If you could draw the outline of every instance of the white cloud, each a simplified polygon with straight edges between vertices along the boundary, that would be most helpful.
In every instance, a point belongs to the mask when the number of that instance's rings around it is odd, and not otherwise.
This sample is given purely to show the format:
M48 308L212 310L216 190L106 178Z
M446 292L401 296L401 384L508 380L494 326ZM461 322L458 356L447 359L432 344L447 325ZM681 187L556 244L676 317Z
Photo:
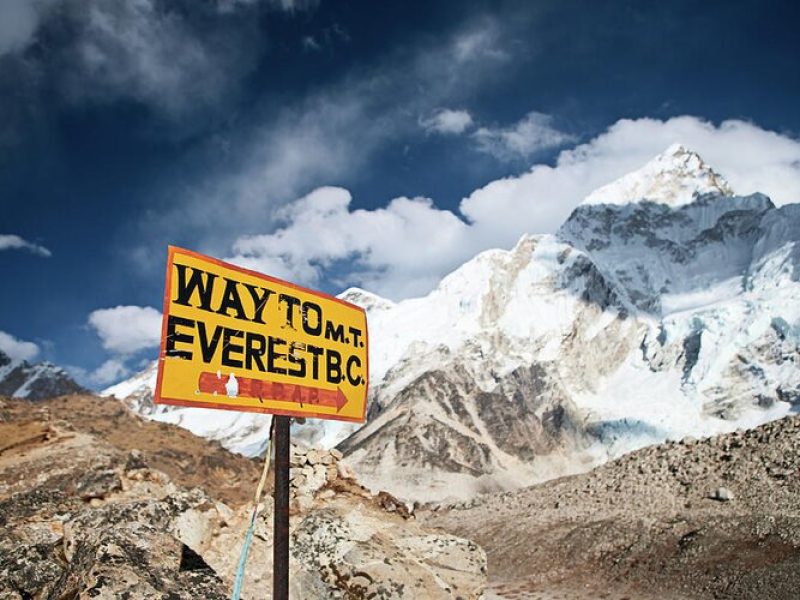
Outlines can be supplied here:
M228 105L223 101L235 93L242 79L255 65L264 41L258 30L258 18L264 9L293 12L313 8L317 0L217 0L213 2L142 0L113 1L99 0L3 0L0 4L0 56L13 53L22 54L38 36L48 40L46 52L39 54L28 53L18 62L26 72L36 73L36 79L43 72L53 75L51 87L72 101L110 102L121 98L133 99L155 110L157 114L185 124L192 115L205 115Z
M12 359L21 360L31 360L37 356L40 350L37 344L30 342L21 340L5 332L0 331L0 350Z
M502 128L481 127L472 134L480 151L490 154L503 161L528 158L538 152L567 144L575 141L574 137L557 129L553 124L552 116L533 111L529 113L522 119L510 127Z
M67 51L71 68L64 73L63 82L70 98L103 100L119 97L129 97L156 108L168 115L175 117L197 109L212 106L222 99L249 66L238 46L222 31L203 33L178 11L166 8L153 0L139 0L118 3L94 0L80 3L68 2L70 19L77 24L75 37Z
M118 382L131 373L130 369L126 367L123 361L113 358L105 361L96 369L87 375L87 379L94 385L99 386L103 386Z
M402 296L418 294L430 289L439 274L457 265L461 257L460 247L468 226L451 212L437 209L430 200L422 198L395 198L383 209L350 211L351 194L342 188L325 187L318 189L287 207L283 214L289 224L272 234L240 238L235 244L233 262L276 276L312 284L343 262L347 262L348 278L389 295Z
M273 8L279 9L290 12L308 10L314 9L319 4L319 0L218 0L218 5L221 11L235 10L240 5L250 5L263 4Z
M320 51L322 48L320 44L313 35L306 35L301 40L301 46L304 50L311 51Z
M478 25L472 23L434 44L399 50L373 68L357 71L339 82L285 108L260 125L251 127L239 137L226 139L210 151L223 157L224 170L208 169L207 178L188 192L183 188L176 191L164 210L149 211L134 233L141 245L132 252L138 267L152 273L160 264L153 259L152 245L174 239L177 231L181 237L198 240L197 247L211 254L226 252L234 240L244 233L253 234L274 230L279 224L274 217L282 205L320 186L356 175L377 147L419 133L418 116L427 114L483 84L510 55L501 48L506 41L497 22L482 20ZM231 148L235 148L235 156L225 154Z
M510 246L524 233L554 232L589 192L639 167L677 141L698 152L710 165L724 175L740 195L763 190L778 204L800 200L800 140L765 130L751 123L731 120L717 125L689 116L662 121L654 119L620 120L589 142L561 152L554 166L538 164L521 175L493 181L463 199L458 213L438 208L428 199L396 198L383 208L372 210L350 210L350 193L340 188L322 188L288 205L282 212L284 226L270 234L242 237L235 243L233 261L281 277L312 285L324 278L346 285L357 284L397 300L429 291L443 275L485 248Z
M436 111L428 118L420 120L420 124L426 132L430 133L449 134L461 134L474 124L472 117L467 110L440 109Z
M46 2L30 0L4 0L0 5L0 56L7 53L24 50L32 40L38 27L43 9L52 2Z
M88 388L96 389L105 387L118 382L129 376L134 371L126 365L125 358L114 357L106 360L94 370L90 370L74 365L64 365L64 367L77 383Z
M451 55L456 62L468 62L478 59L488 59L504 61L510 58L510 53L500 44L498 23L488 17L476 25L461 32L453 39Z
M26 250L42 257L49 257L53 254L45 247L28 241L18 235L10 234L0 234L0 250L17 249Z
M461 203L460 210L472 223L485 244L510 245L524 232L553 232L568 216L577 204L593 190L641 166L672 144L678 142L699 153L706 162L728 179L736 193L745 194L761 191L767 194L778 204L800 201L800 140L765 130L751 123L738 120L725 121L718 126L695 117L683 116L664 121L650 118L620 120L589 142L561 152L554 166L536 165L520 176L496 180L475 191Z
M158 310L148 307L132 306L128 305L96 310L89 314L88 322L100 338L104 348L112 353L123 356L133 354L141 350L158 346L160 341L161 327L161 314Z

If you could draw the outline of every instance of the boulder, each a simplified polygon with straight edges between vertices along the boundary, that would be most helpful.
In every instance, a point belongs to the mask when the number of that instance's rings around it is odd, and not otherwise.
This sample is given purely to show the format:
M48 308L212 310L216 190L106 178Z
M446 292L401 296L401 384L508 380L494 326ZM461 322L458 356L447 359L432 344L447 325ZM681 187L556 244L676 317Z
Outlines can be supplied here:
M721 502L728 502L734 500L734 495L728 488L720 487L713 491L710 497Z

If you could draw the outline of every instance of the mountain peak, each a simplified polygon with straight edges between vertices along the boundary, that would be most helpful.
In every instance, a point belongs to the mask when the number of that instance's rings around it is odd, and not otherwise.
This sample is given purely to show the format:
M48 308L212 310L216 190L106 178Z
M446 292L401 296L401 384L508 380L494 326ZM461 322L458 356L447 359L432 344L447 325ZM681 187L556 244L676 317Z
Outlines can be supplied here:
M0 395L12 397L25 398L29 400L40 400L73 393L80 393L86 391L77 384L64 369L50 362L44 362L32 364L25 360L11 358L5 353L0 350Z
M394 306L393 302L378 295L358 287L351 287L336 296L337 298L356 305L370 312L375 309L382 310L390 308Z
M651 160L641 168L620 178L615 181L592 192L584 201L584 205L607 204L626 204L645 200L675 206L691 203L697 195L714 194L732 197L733 191L725 179L704 162L701 157L681 144L676 143Z

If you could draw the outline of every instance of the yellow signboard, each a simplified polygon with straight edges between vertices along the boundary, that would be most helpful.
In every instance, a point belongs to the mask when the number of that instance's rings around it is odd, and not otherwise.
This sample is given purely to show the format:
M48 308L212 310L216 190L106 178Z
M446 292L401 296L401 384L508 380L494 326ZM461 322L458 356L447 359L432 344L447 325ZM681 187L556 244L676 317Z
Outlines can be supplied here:
M368 382L367 325L365 310L342 300L186 250L169 246L159 365L155 403L364 422Z

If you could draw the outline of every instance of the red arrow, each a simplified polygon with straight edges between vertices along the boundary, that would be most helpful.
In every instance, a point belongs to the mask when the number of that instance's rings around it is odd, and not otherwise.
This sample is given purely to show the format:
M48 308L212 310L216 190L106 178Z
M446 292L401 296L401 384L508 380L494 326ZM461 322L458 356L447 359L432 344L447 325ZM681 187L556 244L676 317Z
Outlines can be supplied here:
M293 384L288 384L241 377L237 377L238 389L237 397L245 397L319 406L335 407L338 413L348 400L341 389L330 390ZM202 372L198 380L198 388L201 393L208 393L227 394L226 384L229 378L224 376L220 377L216 373Z

